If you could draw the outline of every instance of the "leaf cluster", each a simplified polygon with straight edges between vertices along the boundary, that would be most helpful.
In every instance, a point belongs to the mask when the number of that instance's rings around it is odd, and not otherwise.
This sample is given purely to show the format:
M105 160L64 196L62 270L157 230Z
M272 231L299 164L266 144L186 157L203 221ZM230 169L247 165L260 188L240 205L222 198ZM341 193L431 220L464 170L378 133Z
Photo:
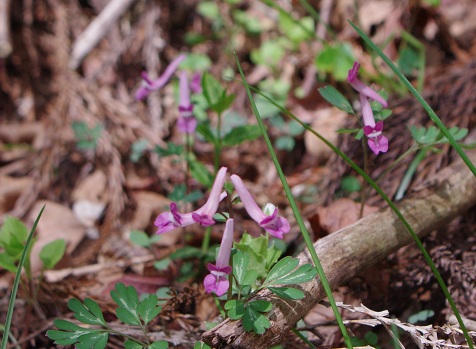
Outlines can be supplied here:
M28 236L28 230L24 223L13 217L7 217L0 229L0 267L16 274L18 270L17 265L25 248L25 243ZM41 250L39 256L43 264L43 270L49 269L53 269L58 262L62 259L66 248L66 243L64 239L58 239L46 244ZM27 252L25 264L25 269L28 277L31 278L30 265L30 258L31 250L37 239L33 238L32 242Z
M83 303L75 298L68 300L68 307L73 313L74 318L81 323L88 325L87 327L83 327L67 320L57 319L53 322L58 330L47 330L47 336L59 345L75 345L76 348L87 348L102 349L106 347L110 334L120 334L125 338L124 347L128 349L137 349L141 348L156 349L164 349L169 347L167 341L161 341L150 343L147 338L146 344L139 340L123 334L111 328L105 320L104 316L98 303L87 297ZM154 294L149 295L140 301L136 289L132 286L126 286L122 283L117 283L114 290L110 293L112 298L117 305L116 312L117 318L124 323L131 326L139 326L146 334L146 327L152 320L158 316L162 308L159 304L158 296Z

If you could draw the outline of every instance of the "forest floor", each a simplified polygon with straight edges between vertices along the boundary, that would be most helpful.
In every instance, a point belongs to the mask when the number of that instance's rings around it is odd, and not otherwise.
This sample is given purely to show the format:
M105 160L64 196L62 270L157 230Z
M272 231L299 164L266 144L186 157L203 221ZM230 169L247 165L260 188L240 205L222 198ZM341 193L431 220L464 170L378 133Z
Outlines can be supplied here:
M93 298L100 306L108 322L134 336L138 331L117 321L110 293L118 282L134 286L140 294L157 294L164 299L162 312L147 326L151 334L177 348L193 348L208 324L221 321L212 295L206 293L202 282L207 270L202 254L205 229L197 224L156 236L155 218L179 200L181 212L193 211L205 203L217 164L242 177L260 206L272 201L292 224L283 241L284 255L293 255L305 248L304 242L263 138L250 132L224 144L217 155L202 129L189 144L177 125L179 97L178 73L162 88L137 101L136 92L143 84L142 71L155 79L180 53L188 56L179 67L190 74L207 72L235 98L221 116L207 108L202 92L192 96L198 123L225 134L238 127L257 124L236 65L238 59L248 81L326 137L360 165L368 156L367 173L376 179L414 144L409 126L429 126L428 116L383 62L368 48L347 21L357 24L407 75L447 125L473 130L476 125L476 11L473 0L409 1L383 0L326 0L309 2L321 19L319 23L301 1L215 0L211 1L125 0L62 0L16 1L0 0L0 39L0 226L0 323L4 323L15 274L6 265L7 222L16 216L30 229L42 207L46 207L38 225L30 259L31 279L23 275L15 305L8 348L47 348L56 346L44 333L54 328L53 319L65 319L76 323L67 300ZM256 102L301 213L314 242L387 205L327 147L265 99L255 94ZM336 299L350 305L363 304L374 311L387 310L400 321L442 326L448 323L451 313L442 292L417 247L409 244L377 264L361 272L334 292ZM470 329L476 319L476 218L474 207L444 227L429 234L424 241ZM376 156L351 134L336 131L361 127L359 119L333 107L317 92L320 87L333 85L358 107L358 97L345 78L354 61L361 62L361 80L385 91L391 112L385 127L390 150ZM314 346L345 347L330 307L320 303L306 316L304 325ZM447 144L423 159L406 193L410 195L456 158ZM390 348L393 344L383 328L351 327L360 344ZM58 238L67 242L63 258L49 270L44 270L40 250ZM413 156L400 163L378 183L393 198ZM256 237L262 232L240 208L236 213L235 239L245 231ZM281 348L308 347L293 332L283 338ZM223 227L212 227L209 255L220 242ZM107 348L123 348L123 337L111 335ZM110 16L87 36L82 35L91 22ZM115 18L109 12L113 3L122 8ZM80 44L97 39L82 55ZM187 168L183 149L194 154ZM348 311L342 311L343 320L356 317ZM401 340L408 348L416 345L406 338Z

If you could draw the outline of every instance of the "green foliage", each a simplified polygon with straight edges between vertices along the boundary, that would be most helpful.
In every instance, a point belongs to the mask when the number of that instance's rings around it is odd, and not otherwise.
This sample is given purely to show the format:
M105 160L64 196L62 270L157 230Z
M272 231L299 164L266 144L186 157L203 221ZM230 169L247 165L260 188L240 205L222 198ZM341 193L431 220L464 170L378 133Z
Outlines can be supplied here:
M346 176L342 178L341 183L341 187L344 191L352 193L353 192L358 192L360 191L362 186L360 182L357 177L353 176Z
M136 230L132 230L129 237L131 242L135 244L136 245L143 247L149 247L153 245L153 244L161 239L161 235L156 235L150 236L144 232L142 231Z
M211 349L211 347L206 344L202 342L198 342L194 345L193 349Z
M250 141L256 139L261 136L260 128L256 125L242 125L244 126L239 126L233 129L223 137L222 142L222 146L233 146L238 145L246 141Z
M332 86L328 85L328 86L323 87L318 90L322 97L332 105L350 114L355 114L351 104L339 91Z
M257 49L252 50L250 57L253 63L257 65L263 65L272 68L276 68L279 62L283 59L285 52L283 42L279 40L271 39L263 42L261 46Z
M435 313L434 311L430 309L431 310L423 310L409 316L408 321L409 323L414 324L418 323L419 322L424 322L435 315Z
M265 280L263 285L269 286L274 285L284 285L297 284L307 282L313 279L317 275L315 269L312 265L308 264L301 265L296 269L299 263L299 260L288 256L282 259L274 265L268 274Z
M81 121L73 122L71 126L74 132L77 141L76 145L78 149L83 150L88 150L95 149L102 132L102 127L100 124L96 124L94 127L90 128L88 126L85 122Z
M163 148L159 146L156 146L154 150L160 157L167 157L173 155L181 156L184 154L184 150L183 146L177 145L175 143L171 142L167 142L167 148Z
M442 131L434 126L427 127L429 128L412 126L411 125L410 130L413 138L419 145L424 146L431 146L445 143L449 143L448 139L443 135ZM468 133L468 129L464 128L452 127L448 131L456 141L461 141Z
M193 53L189 53L185 59L185 60L181 62L180 67L180 68L192 71L205 71L211 67L211 60L207 55L203 54Z
M252 35L259 35L263 30L263 26L261 21L247 12L241 10L235 9L232 13L233 18L236 24L242 26L244 30L248 33Z
M64 255L66 248L66 241L63 239L57 239L45 245L42 249L39 254L40 260L42 261L44 269L53 269L57 263L61 260Z
M77 299L73 298L68 301L68 307L73 313L74 318L83 324L90 325L97 327L82 327L66 320L58 319L53 322L57 330L47 330L47 336L59 345L75 345L76 348L92 348L101 349L105 349L110 333L123 335L110 328L106 321L99 305L92 299L86 298L83 303ZM132 286L126 286L121 283L117 283L114 290L111 291L111 297L118 306L116 313L118 319L127 324L140 327L145 331L147 326L153 319L157 317L161 310L158 299L156 294L149 295L140 301L136 289ZM168 348L168 343L164 341L160 341L149 344L143 343L138 340L134 341L130 339L126 339L124 344L125 348L152 348L157 349L164 348Z
M28 237L28 231L23 222L13 217L7 217L0 229L0 249L2 250L0 253L0 267L11 272L16 273L18 270L17 265L25 249L25 243ZM43 269L52 269L62 258L64 254L66 246L66 242L62 239L58 239L51 242L42 247L39 256L43 264ZM26 252L25 263L25 268L28 277L31 277L30 272L30 259L31 249L36 241L36 239L32 238L31 244Z
M220 115L231 106L236 96L233 94L228 95L225 88L221 84L218 80L214 78L211 74L205 73L202 77L203 94L207 100L209 108L215 112Z
M225 309L229 318L233 320L237 320L242 319L244 329L249 332L254 332L258 334L263 334L266 329L270 327L270 322L264 314L268 312L272 309L272 303L264 300L256 300L248 302L237 300L232 300L225 303Z
M347 78L348 70L352 68L353 63L355 59L353 54L351 45L347 43L326 44L317 56L315 62L318 71L331 74L336 81L343 81Z
M294 47L298 47L299 44L305 41L312 39L314 36L314 20L310 17L303 17L298 20L294 20L290 15L280 12L279 17L279 26L282 32L292 43Z
M145 139L139 139L132 144L131 149L131 153L129 158L133 163L138 162L146 150L148 149L149 145L148 141Z
M168 196L169 199L174 202L179 202L188 203L195 202L202 198L203 197L203 193L197 190L191 192L187 194L186 191L187 190L186 185L182 183L182 184L175 185L173 191Z

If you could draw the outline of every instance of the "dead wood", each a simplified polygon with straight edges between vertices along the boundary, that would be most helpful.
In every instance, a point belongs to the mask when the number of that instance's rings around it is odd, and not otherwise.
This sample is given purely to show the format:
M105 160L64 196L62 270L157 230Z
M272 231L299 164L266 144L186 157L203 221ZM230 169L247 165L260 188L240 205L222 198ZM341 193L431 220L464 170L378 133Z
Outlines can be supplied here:
M314 246L332 288L334 289L367 267L378 262L397 249L411 242L412 238L402 223L390 208L385 208L316 242ZM454 164L444 169L427 181L427 188L397 204L400 210L416 233L421 237L465 212L476 204L476 178L461 160L457 160ZM305 316L315 303L327 297L318 278L316 280L298 286L305 294L305 298L297 301L280 299L267 290L260 291L254 298L270 300L275 306L268 316L272 326L261 336L244 331L241 321L226 320L213 329L204 333L202 337L203 341L215 348L265 348L278 344L297 321ZM297 256L301 263L312 263L308 252L304 252ZM476 150L467 153L474 164L476 161Z
M10 41L9 20L9 6L10 0L0 0L0 59L3 59L9 56L12 50L12 46Z

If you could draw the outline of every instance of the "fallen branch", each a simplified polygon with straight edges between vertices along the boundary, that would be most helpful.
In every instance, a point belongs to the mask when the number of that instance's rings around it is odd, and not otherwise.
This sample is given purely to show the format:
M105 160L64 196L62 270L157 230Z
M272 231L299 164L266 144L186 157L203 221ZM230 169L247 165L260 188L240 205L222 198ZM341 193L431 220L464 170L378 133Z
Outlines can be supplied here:
M314 246L332 288L334 289L367 267L385 258L388 254L413 241L409 233L390 208L386 208L364 218L352 225L342 229L316 242ZM427 181L428 187L398 204L399 209L420 238L463 213L476 204L476 178L462 161L458 160ZM305 298L297 301L280 299L267 290L260 291L253 299L267 299L276 305L268 315L272 325L262 336L244 331L241 321L226 320L216 327L202 335L203 341L215 348L241 348L245 349L266 348L280 343L284 335L302 318L310 311L315 303L326 297L320 281L317 279L302 285L294 285L305 293ZM297 256L302 264L312 262L308 252L304 252ZM472 151L467 153L473 163L476 163L476 151Z
M106 34L114 23L117 21L120 16L124 14L134 1L135 0L111 0L98 16L94 19L79 37L74 42L69 63L69 67L72 69L76 69L85 57L99 42Z

